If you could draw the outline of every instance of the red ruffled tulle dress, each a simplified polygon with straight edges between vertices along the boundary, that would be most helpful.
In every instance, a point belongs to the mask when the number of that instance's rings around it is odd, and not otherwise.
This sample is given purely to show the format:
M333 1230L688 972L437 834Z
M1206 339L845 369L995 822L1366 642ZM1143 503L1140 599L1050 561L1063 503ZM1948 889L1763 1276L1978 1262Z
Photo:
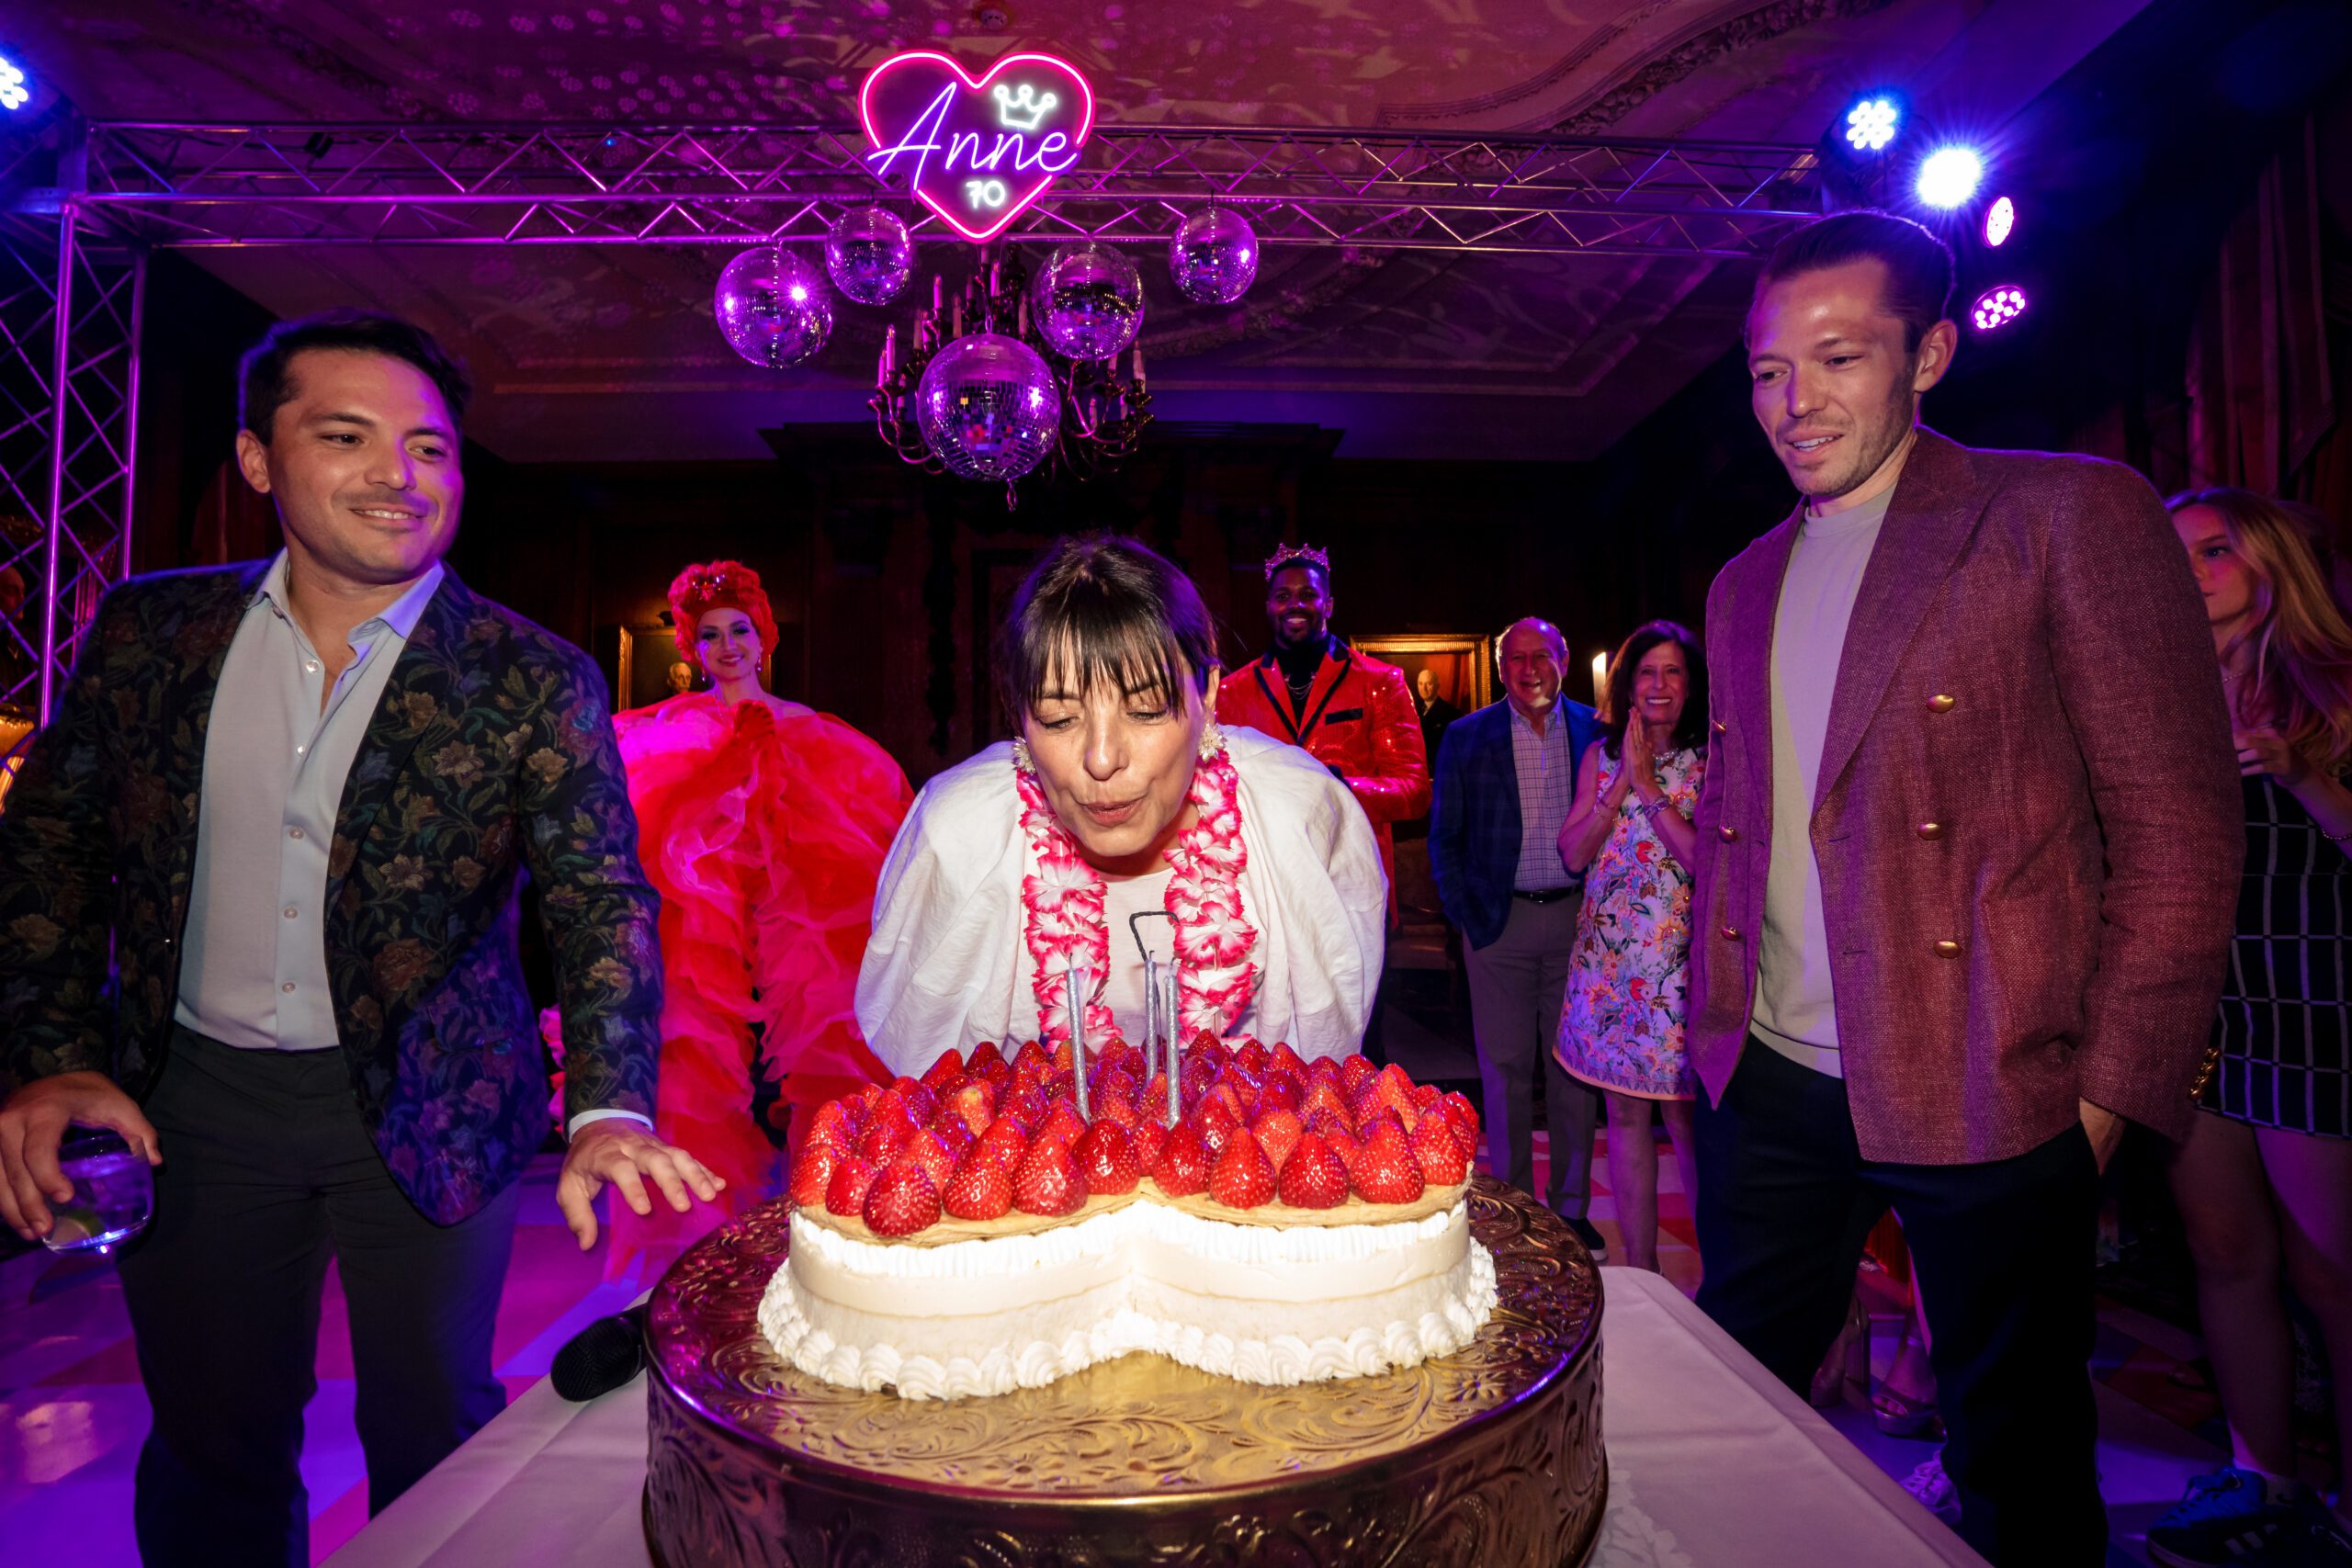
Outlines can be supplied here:
M871 924L876 878L912 796L905 773L879 745L837 718L809 712L781 716L755 700L729 705L712 693L689 693L614 719L640 830L639 857L662 900L660 929L665 987L656 1121L661 1137L687 1150L729 1183L716 1205L678 1216L655 1193L654 1216L643 1220L615 1201L609 1270L638 1252L673 1252L716 1223L782 1190L784 1126L791 1106L817 1103L891 1076L867 1048L854 1013L854 993Z

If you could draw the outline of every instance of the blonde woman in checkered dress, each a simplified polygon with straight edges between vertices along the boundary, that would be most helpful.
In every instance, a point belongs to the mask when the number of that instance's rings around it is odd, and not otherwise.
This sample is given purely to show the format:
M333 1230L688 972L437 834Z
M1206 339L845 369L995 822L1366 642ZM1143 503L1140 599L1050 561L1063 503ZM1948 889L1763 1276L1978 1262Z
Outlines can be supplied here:
M2313 518L2244 490L2215 489L2176 495L2168 504L2207 607L2244 776L2248 851L2230 962L2198 1098L2201 1113L2173 1161L2172 1182L2197 1268L2200 1320L2232 1438L2232 1463L2191 1483L2188 1497L2148 1531L2151 1557L2178 1568L2252 1561L2352 1564L2352 1519L2298 1482L2291 1430L2292 1335L2279 1289L2281 1273L2315 1316L2334 1368L2339 1454L2352 1454L2352 797L2344 779L2352 759L2352 627L2333 596L2314 547Z

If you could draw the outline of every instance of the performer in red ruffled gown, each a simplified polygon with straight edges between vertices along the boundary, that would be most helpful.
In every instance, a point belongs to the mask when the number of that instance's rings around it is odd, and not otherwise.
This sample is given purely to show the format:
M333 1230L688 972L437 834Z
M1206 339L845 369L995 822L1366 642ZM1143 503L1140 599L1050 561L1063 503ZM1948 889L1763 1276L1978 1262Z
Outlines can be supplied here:
M687 567L670 588L680 654L708 675L714 686L615 716L640 831L639 856L662 899L660 931L665 987L656 1120L662 1135L694 1148L729 1183L718 1207L733 1213L773 1195L785 1172L781 1156L791 1105L818 1102L891 1077L868 1049L854 1012L854 990L869 932L877 874L912 795L902 770L877 744L843 722L763 690L759 665L777 635L757 573L734 560ZM615 1204L613 1268L638 1249L672 1251L714 1221L708 1207L674 1218L661 1205L645 1220Z

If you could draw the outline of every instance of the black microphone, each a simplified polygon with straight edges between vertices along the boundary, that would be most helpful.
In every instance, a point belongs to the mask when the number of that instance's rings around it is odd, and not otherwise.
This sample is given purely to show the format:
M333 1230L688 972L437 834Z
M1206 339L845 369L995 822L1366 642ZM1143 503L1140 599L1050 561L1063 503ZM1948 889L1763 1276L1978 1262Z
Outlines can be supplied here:
M646 1364L647 1304L641 1303L616 1314L598 1319L581 1330L557 1352L550 1368L549 1380L560 1396L572 1403L585 1403L620 1387L637 1376Z

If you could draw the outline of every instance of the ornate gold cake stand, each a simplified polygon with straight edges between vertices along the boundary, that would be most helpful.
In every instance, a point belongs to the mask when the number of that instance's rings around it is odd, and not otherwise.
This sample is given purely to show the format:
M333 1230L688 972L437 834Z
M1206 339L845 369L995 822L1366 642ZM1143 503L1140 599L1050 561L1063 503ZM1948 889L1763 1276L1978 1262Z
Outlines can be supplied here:
M1064 1568L1475 1564L1481 1568L1563 1568L1584 1562L1598 1530L1607 1485L1600 1438L1598 1277L1583 1247L1539 1201L1480 1177L1468 1195L1474 1234L1495 1256L1500 1300L1490 1322L1464 1350L1389 1375L1274 1389L1238 1383L1142 1353L1098 1365L1039 1390L944 1403L834 1388L775 1357L754 1321L763 1292L786 1254L789 1205L772 1202L714 1233L673 1265L650 1299L650 1465L643 1509L649 1547L663 1568Z

